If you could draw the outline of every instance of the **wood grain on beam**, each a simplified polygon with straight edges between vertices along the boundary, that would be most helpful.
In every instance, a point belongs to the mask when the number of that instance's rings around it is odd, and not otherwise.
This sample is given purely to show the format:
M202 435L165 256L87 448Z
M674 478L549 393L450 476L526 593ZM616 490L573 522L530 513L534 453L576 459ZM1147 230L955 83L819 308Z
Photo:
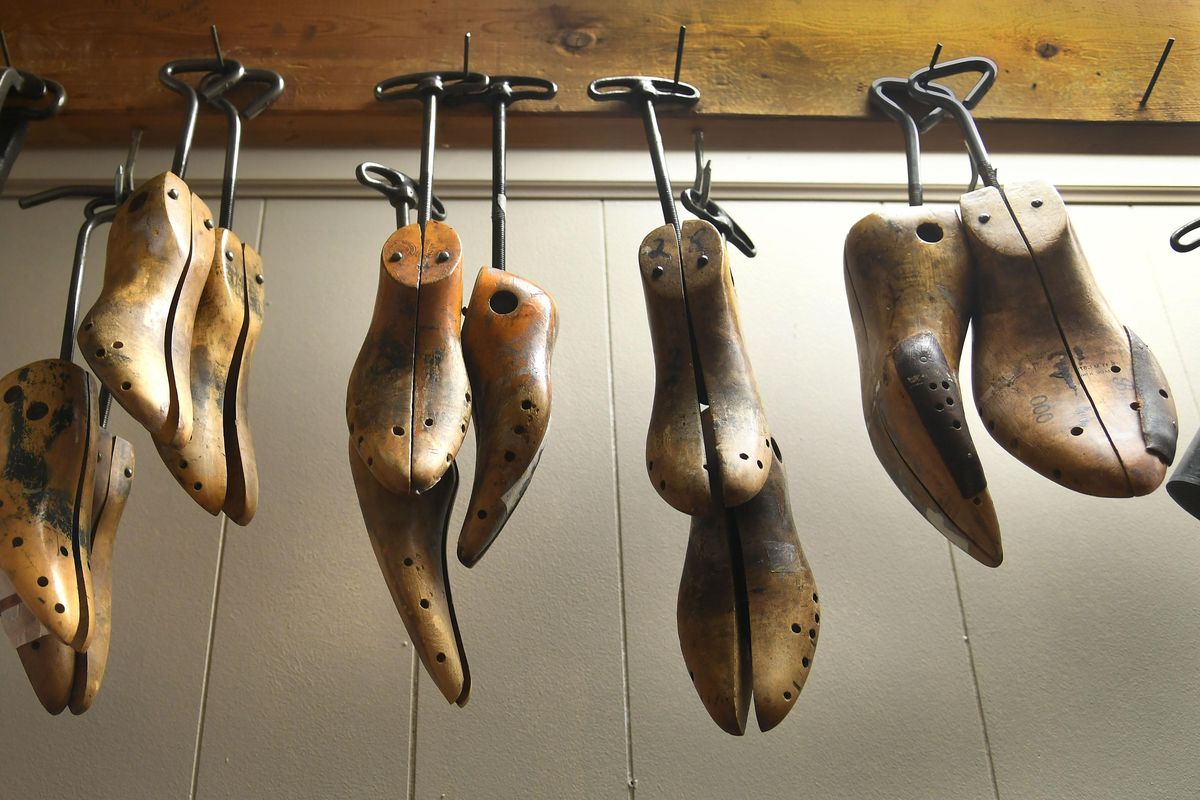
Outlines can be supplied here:
M30 140L56 144L120 144L133 124L147 127L149 143L167 143L174 136L180 99L157 83L157 69L169 59L210 55L208 24L217 23L227 56L281 71L289 83L283 99L247 131L247 142L263 145L362 145L414 143L420 116L415 103L381 105L372 99L372 84L391 74L460 66L462 33L473 32L472 69L549 76L562 87L556 101L518 105L529 118L535 144L594 146L611 142L603 121L621 115L586 98L587 81L607 74L671 74L677 24L689 25L682 77L703 91L696 115L731 121L751 139L758 122L868 118L865 89L879 75L906 75L928 61L935 41L944 43L943 59L984 54L999 62L1001 76L977 113L981 119L1030 122L1155 123L1200 122L1200 42L1200 0L1011 1L985 8L939 0L849 0L839 4L775 0L746 4L705 0L530 2L356 0L352 2L193 0L71 0L52 6L27 0L11 0L2 18L16 65L63 82L70 96L65 113ZM458 112L443 125L447 142L486 142L486 125L477 112ZM1138 103L1168 35L1179 38L1153 96L1144 110ZM757 137L777 147L792 147L790 142Z

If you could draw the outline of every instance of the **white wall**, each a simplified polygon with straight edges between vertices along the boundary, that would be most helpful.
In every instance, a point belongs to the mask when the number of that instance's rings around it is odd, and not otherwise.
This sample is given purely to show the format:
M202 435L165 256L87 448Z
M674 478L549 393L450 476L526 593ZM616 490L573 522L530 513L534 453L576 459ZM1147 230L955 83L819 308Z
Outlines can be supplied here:
M371 311L379 246L392 229L392 210L346 181L362 157L416 169L409 153L249 153L235 228L265 256L269 305L251 379L251 414L263 480L259 517L245 531L208 516L187 498L160 464L147 435L116 409L115 429L136 444L140 467L117 544L112 655L98 704L83 718L49 718L32 695L16 654L0 658L0 784L3 797L743 798L1181 798L1200 792L1200 625L1200 529L1163 493L1119 502L1078 496L1035 475L996 446L968 412L1003 528L1006 563L993 572L960 555L911 509L874 459L862 421L854 343L841 276L842 237L878 198L901 198L901 156L714 154L716 190L760 246L758 260L733 257L746 334L775 436L784 448L797 521L822 594L822 634L811 678L791 716L772 733L730 738L711 723L687 679L675 632L675 600L688 520L661 502L643 475L642 451L652 389L652 363L634 252L644 233L660 223L644 156L628 153L513 157L509 266L552 292L563 320L555 362L555 421L536 481L496 545L474 571L451 564L451 579L474 685L467 708L448 707L415 662L363 530L345 456L344 388ZM1009 158L1000 161L1006 179L1039 175L1066 185L1075 225L1109 302L1155 351L1172 382L1185 444L1197 428L1200 265L1169 250L1166 236L1200 208L1144 204L1148 200L1194 203L1198 159ZM0 373L55 352L79 209L71 203L25 211L0 201ZM440 156L441 183L470 265L485 263L489 249L486 154L461 152ZM108 175L119 153L29 153L18 163L11 190ZM935 196L951 196L963 159L934 156L927 165ZM199 153L192 181L210 197L219 158ZM90 257L85 307L100 290L104 235ZM137 174L148 175L167 160L150 153ZM676 176L691 175L687 154L675 154ZM460 462L470 477L474 450L469 438Z

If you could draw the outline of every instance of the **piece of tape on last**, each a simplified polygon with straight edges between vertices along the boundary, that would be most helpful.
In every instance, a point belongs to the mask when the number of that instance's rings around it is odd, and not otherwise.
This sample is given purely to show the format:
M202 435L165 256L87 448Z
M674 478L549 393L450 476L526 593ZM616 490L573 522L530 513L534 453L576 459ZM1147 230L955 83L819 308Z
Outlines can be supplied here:
M17 648L50 633L37 619L30 609L21 601L6 573L0 571L0 623L13 647Z

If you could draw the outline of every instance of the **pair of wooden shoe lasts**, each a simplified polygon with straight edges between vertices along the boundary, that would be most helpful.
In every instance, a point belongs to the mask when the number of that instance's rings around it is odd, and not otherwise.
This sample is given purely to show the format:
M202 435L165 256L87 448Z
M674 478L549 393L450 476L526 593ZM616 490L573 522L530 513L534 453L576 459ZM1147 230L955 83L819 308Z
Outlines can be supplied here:
M847 237L844 262L847 291L859 352L864 414L873 447L885 469L912 504L950 540L986 566L999 566L1003 557L999 527L982 468L967 427L957 372L968 322L974 321L972 384L977 408L988 432L1015 457L1044 476L1074 491L1108 497L1147 495L1161 483L1174 455L1177 434L1175 410L1166 379L1149 349L1134 332L1121 325L1097 288L1058 191L1042 181L985 187L961 196L959 212L921 207L871 214L856 224Z
M423 232L418 224L403 225L383 244L379 283L372 322L351 374L346 397L350 463L366 527L392 597L426 669L449 702L465 705L469 694L470 676L451 598L446 559L448 524L458 486L457 456L473 412L477 441L475 482L457 548L460 562L473 567L492 543L521 499L540 458L551 411L550 365L558 327L557 312L551 296L531 282L507 272L485 267L479 273L460 334L459 321L462 308L462 258L460 241L452 227L431 219Z
M167 467L192 498L213 515L223 511L234 521L245 526L257 509L258 483L253 446L246 418L246 382L265 307L262 260L250 245L242 242L230 229L218 228L208 207L177 174L166 172L147 182L128 198L115 215L108 241L103 290L81 325L77 340L88 364L121 405L150 432Z
M646 448L647 468L652 485L671 506L693 517L678 599L677 619L681 650L695 688L712 719L727 733L743 735L752 697L759 727L765 732L780 723L798 699L814 656L820 621L817 589L794 526L781 454L769 431L742 333L726 248L720 232L709 221L683 221L678 241L673 224L652 231L639 247L639 262L655 357L656 383Z
M130 443L102 429L95 382L87 371L64 359L49 359L28 364L0 379L0 445L4 466L0 476L0 622L19 655L37 696L49 712L56 715L69 705L75 715L88 710L97 693L105 671L111 626L112 557L117 527L133 482L134 456Z

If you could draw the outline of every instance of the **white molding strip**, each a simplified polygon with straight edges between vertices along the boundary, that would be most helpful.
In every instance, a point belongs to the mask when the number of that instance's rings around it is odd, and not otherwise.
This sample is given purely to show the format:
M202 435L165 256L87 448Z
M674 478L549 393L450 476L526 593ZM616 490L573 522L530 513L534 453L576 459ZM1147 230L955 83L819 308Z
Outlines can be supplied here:
M720 200L762 200L905 201L906 195L904 161L902 153L784 153L712 151L714 195ZM1001 154L993 157L1003 180L1044 179L1058 186L1064 197L1072 202L1200 205L1200 156ZM516 151L509 154L509 197L523 199L652 199L655 191L647 155L640 151ZM354 181L353 168L368 159L416 172L419 155L412 149L376 150L326 149L248 150L242 152L238 192L246 198L367 198L373 195ZM28 150L19 159L3 194L12 198L63 183L105 183L126 154L120 150ZM436 167L436 192L446 199L489 197L490 154L487 150L439 150ZM951 203L961 194L968 172L966 155L932 153L921 160L927 200ZM198 193L211 195L219 191L223 154L220 150L204 149L193 152L187 178ZM695 166L690 152L671 152L668 161L677 190L691 183ZM169 165L170 151L156 147L140 154L136 175L146 178Z

